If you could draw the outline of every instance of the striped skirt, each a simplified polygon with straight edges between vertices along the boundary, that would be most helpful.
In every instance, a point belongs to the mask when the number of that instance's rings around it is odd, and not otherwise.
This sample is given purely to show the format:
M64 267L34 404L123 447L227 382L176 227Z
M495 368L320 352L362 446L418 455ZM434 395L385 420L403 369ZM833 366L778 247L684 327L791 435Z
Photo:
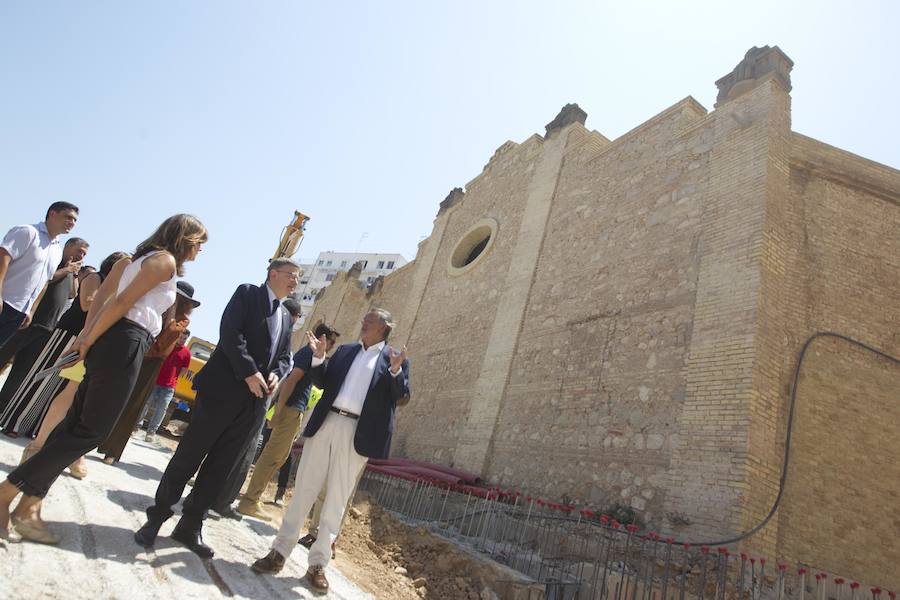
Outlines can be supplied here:
M76 336L65 330L54 329L50 337L29 369L24 378L0 416L0 428L7 433L14 433L20 436L33 436L38 430L53 398L61 391L67 381L55 374L40 381L34 381L34 374L54 364L61 355L72 345Z

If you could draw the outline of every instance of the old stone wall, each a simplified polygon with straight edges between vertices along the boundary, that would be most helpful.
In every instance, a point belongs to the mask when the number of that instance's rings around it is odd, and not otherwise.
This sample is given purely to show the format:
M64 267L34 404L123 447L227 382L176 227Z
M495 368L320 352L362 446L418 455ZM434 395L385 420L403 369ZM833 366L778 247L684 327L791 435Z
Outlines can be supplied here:
M896 541L900 535L900 465L895 441L900 438L900 365L845 341L821 337L809 348L798 382L791 463L777 527L778 553L789 559L806 560L822 569L853 574L860 579L900 587L900 545ZM895 171L796 134L793 138L788 202L796 226L790 238L788 268L782 297L790 299L786 331L772 333L773 339L789 339L789 364L773 386L782 399L786 399L800 345L815 332L828 331L845 335L896 357L900 356L900 181ZM783 439L787 405L783 400L777 440Z
M673 446L679 444L675 422L685 392L682 374L690 332L697 277L697 244L701 210L698 190L704 185L709 148L703 127L682 136L685 129L703 119L706 112L690 98L598 151L580 147L566 154L534 279L486 472L503 481L516 482L546 495L579 497L603 506L621 504L639 509L648 520L655 520L665 502L665 476Z
M833 330L900 355L900 173L791 132L788 59L776 49L749 54L754 69L736 70L712 113L688 97L613 142L583 126L583 110L568 105L544 135L501 145L480 175L442 202L430 237L420 244L416 260L366 290L342 275L320 296L310 320L329 319L353 342L361 316L371 305L391 309L399 324L390 342L409 345L413 400L397 412L393 452L475 471L494 483L607 508L617 504L633 508L650 527L696 540L734 536L759 524L774 503L781 473L790 386L800 346L816 331ZM782 509L745 548L875 580L900 558L887 551L883 560L874 557L879 535L900 536L896 507L900 483L890 445L900 431L897 366L863 353L825 342L809 356L799 392L793 457ZM469 265L454 264L481 230L492 232L483 252ZM871 518L855 525L847 496L862 502ZM839 541L852 545L854 552L829 551ZM768 63L781 66L778 74L764 71Z

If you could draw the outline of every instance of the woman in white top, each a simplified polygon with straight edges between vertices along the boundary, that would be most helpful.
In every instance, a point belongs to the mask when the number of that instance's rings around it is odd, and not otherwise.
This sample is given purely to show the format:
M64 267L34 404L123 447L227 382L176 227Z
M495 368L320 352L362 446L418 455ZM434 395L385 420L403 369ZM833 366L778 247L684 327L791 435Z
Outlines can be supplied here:
M59 474L78 457L97 447L109 434L131 392L144 355L162 325L162 315L176 300L176 275L182 275L184 262L194 260L208 237L206 227L193 216L181 214L166 219L152 236L140 244L120 280L116 298L105 304L92 322L87 325L71 347L85 363L85 376L76 393L73 404L65 418L49 437L43 448L8 475L7 481L0 483L0 538L8 537L10 523L23 538L44 543L57 543L60 539L47 529L39 514L40 503ZM14 511L10 512L11 503L21 491L24 495Z

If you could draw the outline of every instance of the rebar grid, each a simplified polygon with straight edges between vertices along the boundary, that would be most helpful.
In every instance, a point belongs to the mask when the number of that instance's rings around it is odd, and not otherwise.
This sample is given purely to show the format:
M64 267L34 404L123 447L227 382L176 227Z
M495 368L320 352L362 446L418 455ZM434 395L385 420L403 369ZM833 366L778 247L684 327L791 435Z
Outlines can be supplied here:
M789 600L863 600L858 583L802 564L791 567L724 547L695 547L622 523L593 511L500 490L458 486L422 478L403 478L367 470L359 487L384 509L461 544L466 545L544 585L546 600ZM872 600L896 600L896 595L888 590L884 598L880 587L868 587Z

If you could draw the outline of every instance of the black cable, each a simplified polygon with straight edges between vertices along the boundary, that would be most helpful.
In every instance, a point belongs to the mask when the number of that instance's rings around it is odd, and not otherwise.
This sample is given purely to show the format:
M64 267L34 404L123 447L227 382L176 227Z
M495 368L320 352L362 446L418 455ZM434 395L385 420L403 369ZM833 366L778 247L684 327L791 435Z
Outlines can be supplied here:
M861 347L896 364L900 364L900 359L859 341L838 333L823 331L819 331L808 338L801 349L794 373L791 391L782 471L779 483L778 494L767 516L758 524L752 528L734 537L721 540L693 542L675 540L671 543L678 545L705 546L723 546L740 541L756 533L764 527L776 513L784 494L787 479L796 397L800 373L806 353L813 341L821 337L832 337L843 340Z

